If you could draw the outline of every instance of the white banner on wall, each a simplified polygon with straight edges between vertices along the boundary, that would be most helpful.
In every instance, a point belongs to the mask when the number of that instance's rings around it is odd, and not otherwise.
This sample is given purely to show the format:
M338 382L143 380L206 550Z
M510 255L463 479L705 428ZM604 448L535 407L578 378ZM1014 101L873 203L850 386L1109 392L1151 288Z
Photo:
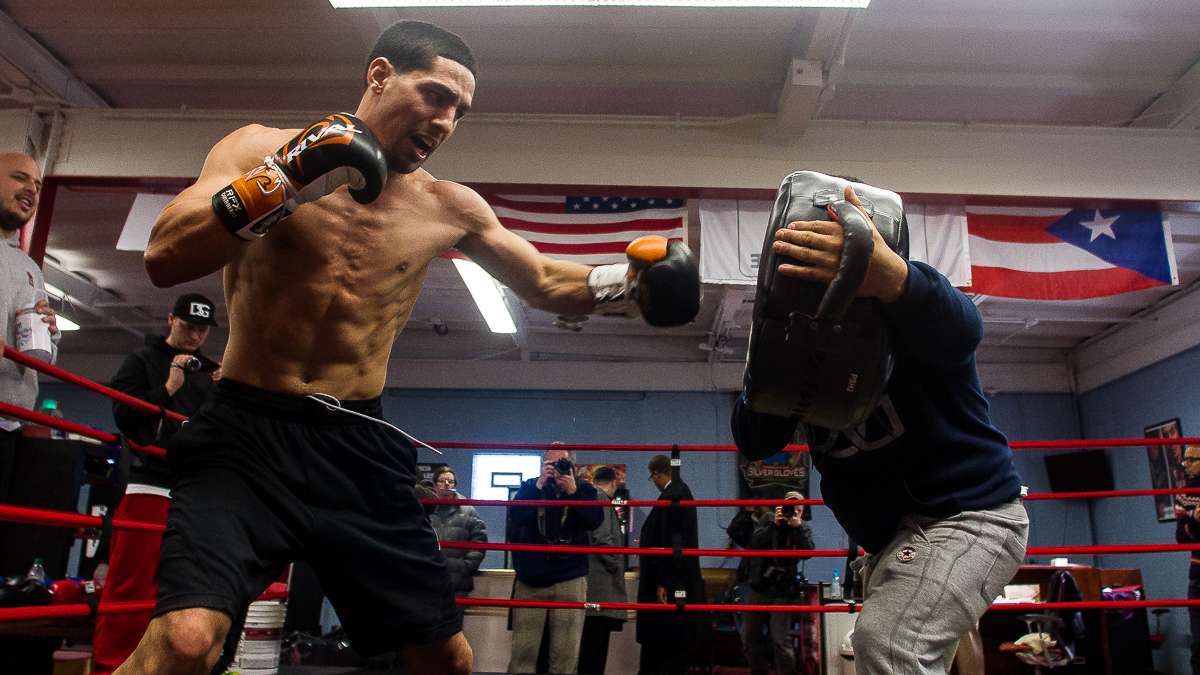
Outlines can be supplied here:
M704 283L752 285L757 281L758 263L772 203L768 201L721 200L700 200L699 207L701 230L701 276Z
M722 200L699 200L701 231L701 276L704 283L752 285L757 283L758 266L772 203L768 201ZM961 207L908 205L905 210L910 232L910 258L929 263L943 273L957 287L969 286L971 282L970 263L965 211Z

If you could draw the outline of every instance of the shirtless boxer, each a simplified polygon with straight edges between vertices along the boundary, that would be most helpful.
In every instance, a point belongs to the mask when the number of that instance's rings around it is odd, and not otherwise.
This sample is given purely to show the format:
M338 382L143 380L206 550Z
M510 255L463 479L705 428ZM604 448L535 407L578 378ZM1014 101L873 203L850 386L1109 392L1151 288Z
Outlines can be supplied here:
M357 651L366 655L400 648L409 673L469 673L472 662L443 557L414 492L416 449L396 431L364 417L379 418L391 345L412 312L430 261L452 247L471 257L534 307L563 314L638 313L655 325L686 324L698 310L699 284L694 258L682 244L639 240L629 248L630 263L593 268L543 257L530 244L503 228L486 202L470 188L433 177L420 166L450 135L472 104L476 62L460 38L429 24L402 21L384 32L368 60L365 91L354 115L334 114L301 132L251 125L233 132L212 148L198 180L163 209L144 257L153 283L169 287L223 269L230 330L221 379L213 399L171 440L167 456L177 477L163 546L156 614L134 655L116 673L207 673L218 661L227 635L237 639L233 619L295 558L312 562ZM336 396L343 408L325 407L309 395Z

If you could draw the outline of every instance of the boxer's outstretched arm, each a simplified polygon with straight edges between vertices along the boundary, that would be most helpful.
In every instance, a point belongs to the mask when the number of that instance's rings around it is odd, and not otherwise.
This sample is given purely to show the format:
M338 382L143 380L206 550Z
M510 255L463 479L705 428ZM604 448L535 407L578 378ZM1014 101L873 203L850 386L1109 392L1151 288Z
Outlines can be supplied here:
M153 228L144 255L144 262L151 280L157 287L166 287L200 278L218 270L239 256L249 242L236 237L221 223L213 209L211 196L231 181L262 162L264 156L272 153L290 134L286 131L251 125L234 131L216 144L208 154L198 180L178 195L164 208Z
M594 296L588 285L589 266L550 258L538 252L533 245L503 226L485 200L472 190L459 185L447 188L452 208L460 218L468 233L455 246L534 308L565 315L582 315L594 310Z

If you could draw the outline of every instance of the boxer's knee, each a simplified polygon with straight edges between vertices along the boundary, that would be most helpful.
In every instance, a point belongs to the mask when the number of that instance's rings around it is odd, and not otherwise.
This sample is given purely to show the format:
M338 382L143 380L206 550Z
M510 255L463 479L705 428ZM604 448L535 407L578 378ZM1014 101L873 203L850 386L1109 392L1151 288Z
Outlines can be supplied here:
M408 671L416 675L470 675L473 667L473 652L471 646L460 631L450 638L425 645L413 645L404 650L403 655Z
M224 613L206 608L190 608L167 613L155 619L158 624L156 632L160 649L163 656L174 663L203 670L211 667L219 657L227 633L230 627L230 620Z

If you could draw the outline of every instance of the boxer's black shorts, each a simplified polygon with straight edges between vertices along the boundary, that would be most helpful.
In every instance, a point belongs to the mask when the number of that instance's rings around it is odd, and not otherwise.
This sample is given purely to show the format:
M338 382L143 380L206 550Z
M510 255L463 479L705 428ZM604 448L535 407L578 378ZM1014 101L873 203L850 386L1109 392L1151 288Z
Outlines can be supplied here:
M414 492L416 451L406 438L383 425L325 407L304 397L267 391L224 379L219 383L213 396L167 444L168 461L175 475L167 527L162 543L156 615L185 608L210 608L230 614L236 627L246 608L295 559L312 564L356 651L366 655L448 638L462 629L447 568L434 532ZM380 400L342 402L344 407L377 418L382 416Z

